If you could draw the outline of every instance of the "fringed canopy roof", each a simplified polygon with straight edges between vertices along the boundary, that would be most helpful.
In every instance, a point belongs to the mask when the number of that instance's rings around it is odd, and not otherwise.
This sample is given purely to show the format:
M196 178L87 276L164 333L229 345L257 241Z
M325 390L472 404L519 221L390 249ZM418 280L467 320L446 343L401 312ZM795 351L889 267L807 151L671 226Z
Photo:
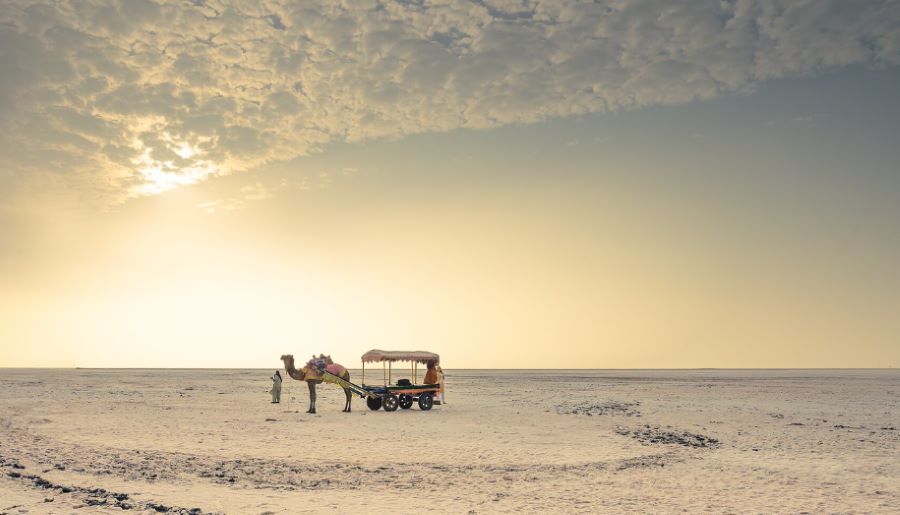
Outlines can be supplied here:
M438 354L425 351L385 351L377 349L373 349L363 354L362 359L364 363L378 362L411 361L417 362L425 364L431 360L438 364L440 359Z

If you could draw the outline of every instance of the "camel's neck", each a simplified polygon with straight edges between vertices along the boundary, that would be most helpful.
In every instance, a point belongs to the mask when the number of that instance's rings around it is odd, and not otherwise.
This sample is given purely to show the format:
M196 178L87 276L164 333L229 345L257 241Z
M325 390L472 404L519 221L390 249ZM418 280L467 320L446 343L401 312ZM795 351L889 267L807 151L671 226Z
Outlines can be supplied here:
M285 368L287 372L290 377L296 380L304 380L305 376L304 371L296 369L294 365L294 361L289 359L285 359Z

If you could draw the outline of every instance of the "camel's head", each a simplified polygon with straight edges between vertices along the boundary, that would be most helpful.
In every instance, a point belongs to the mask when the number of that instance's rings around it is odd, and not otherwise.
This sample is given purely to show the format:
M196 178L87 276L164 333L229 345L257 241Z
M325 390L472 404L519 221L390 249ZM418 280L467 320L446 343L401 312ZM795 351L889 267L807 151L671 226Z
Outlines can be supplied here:
M294 359L292 354L285 354L280 357L280 360L286 363L290 361L291 362L293 362Z

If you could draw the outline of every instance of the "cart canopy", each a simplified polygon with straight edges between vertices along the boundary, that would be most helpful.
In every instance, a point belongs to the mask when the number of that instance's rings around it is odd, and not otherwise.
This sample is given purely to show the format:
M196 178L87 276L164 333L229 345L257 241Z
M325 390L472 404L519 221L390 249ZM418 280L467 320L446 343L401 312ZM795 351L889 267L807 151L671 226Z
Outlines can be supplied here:
M363 363L380 362L387 362L404 361L417 362L425 364L430 361L439 362L439 355L435 353L424 351L385 351L378 349L374 349L363 354L362 359Z

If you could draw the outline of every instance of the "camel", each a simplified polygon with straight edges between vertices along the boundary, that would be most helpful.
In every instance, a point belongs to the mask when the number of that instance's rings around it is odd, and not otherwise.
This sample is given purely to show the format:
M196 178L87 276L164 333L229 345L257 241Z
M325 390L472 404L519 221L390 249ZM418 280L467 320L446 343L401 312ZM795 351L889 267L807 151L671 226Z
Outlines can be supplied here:
M292 378L299 381L306 381L309 389L310 404L307 413L316 414L316 385L325 381L324 376L313 365L313 361L317 359L323 360L327 366L326 370L349 382L350 380L350 375L348 370L341 365L333 363L330 357L322 355L318 358L314 357L307 365L300 369L296 369L294 362L294 358L292 354L282 355L280 359L284 362L286 372ZM349 388L343 388L346 398L345 406L342 412L351 413L351 404L352 394Z

